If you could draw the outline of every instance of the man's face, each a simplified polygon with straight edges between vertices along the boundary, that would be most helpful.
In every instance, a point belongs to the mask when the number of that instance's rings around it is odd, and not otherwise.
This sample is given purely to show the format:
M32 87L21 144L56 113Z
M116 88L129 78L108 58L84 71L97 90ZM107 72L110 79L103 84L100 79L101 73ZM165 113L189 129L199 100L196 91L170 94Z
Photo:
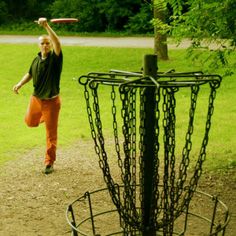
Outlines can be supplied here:
M45 36L41 36L40 38L39 36L39 46L42 56L47 56L47 55L51 50L51 42L50 38Z

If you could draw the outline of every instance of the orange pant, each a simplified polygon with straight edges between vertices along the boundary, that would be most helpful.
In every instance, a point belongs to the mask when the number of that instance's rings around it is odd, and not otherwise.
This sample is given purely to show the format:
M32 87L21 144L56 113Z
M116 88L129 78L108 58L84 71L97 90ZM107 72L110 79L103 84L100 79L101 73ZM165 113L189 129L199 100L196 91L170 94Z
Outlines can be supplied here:
M59 113L61 105L60 97L58 96L54 98L47 100L43 100L38 98L34 96L31 96L30 101L25 118L25 120L26 124L30 127L37 127L40 123L45 122L46 132L46 148L45 165L52 165L56 159L57 136L58 121Z

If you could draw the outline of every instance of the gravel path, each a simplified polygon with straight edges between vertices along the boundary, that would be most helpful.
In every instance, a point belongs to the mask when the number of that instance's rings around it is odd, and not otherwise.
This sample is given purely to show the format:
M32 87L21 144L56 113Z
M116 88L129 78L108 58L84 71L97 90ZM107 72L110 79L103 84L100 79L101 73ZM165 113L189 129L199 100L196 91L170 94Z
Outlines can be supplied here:
M154 41L153 37L84 37L68 36L66 37L60 36L61 41L63 45L70 45L85 46L108 47L114 47L147 48L153 48L154 46ZM26 44L33 44L37 43L37 36L30 36L10 35L0 35L0 43L6 43L13 44L17 43ZM168 47L171 48L179 48L179 49L188 47L190 44L189 40L185 40L179 45L178 45L172 42L169 42Z
M98 164L91 149L90 155L87 151L89 143L80 142L74 145L69 149L63 151L58 150L58 155L54 173L46 176L43 172L43 158L40 157L44 150L36 149L30 151L16 160L10 161L5 165L0 167L0 197L1 201L0 208L0 236L61 236L70 235L70 228L66 220L66 209L68 204L86 192L103 185L103 180L100 171L98 171ZM96 185L93 184L96 180Z
M0 208L0 236L67 236L71 235L69 226L66 220L66 209L69 204L87 191L91 191L103 188L105 186L101 171L98 165L98 161L93 149L93 142L80 140L66 149L59 150L54 173L49 175L43 174L43 159L41 155L45 150L39 149L30 150L21 157L16 160L9 161L8 163L0 167L0 197L1 201ZM229 208L232 215L231 223L227 231L226 236L235 236L236 228L236 197L235 193L236 187L236 169L223 174L204 175L200 184L200 189L205 192L219 195L219 199L226 203ZM194 236L204 236L198 233L201 227L195 230ZM208 214L208 209L205 209Z

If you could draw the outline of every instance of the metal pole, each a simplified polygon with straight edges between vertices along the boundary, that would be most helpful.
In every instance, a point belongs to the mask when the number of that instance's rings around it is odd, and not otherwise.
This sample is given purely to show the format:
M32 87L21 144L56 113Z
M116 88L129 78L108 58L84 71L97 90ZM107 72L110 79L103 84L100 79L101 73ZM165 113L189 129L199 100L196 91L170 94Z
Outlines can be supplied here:
M144 89L144 112L145 116L144 123L144 129L143 146L144 144L143 160L141 160L143 168L142 185L143 190L142 209L142 220L143 230L142 234L146 236L151 236L155 235L155 227L153 219L154 219L155 207L156 206L154 194L154 184L155 184L153 176L154 174L154 169L155 147L155 102L156 98L155 97L155 87L148 87ZM157 55L144 55L144 62L143 73L144 77L151 77L156 80L157 76Z

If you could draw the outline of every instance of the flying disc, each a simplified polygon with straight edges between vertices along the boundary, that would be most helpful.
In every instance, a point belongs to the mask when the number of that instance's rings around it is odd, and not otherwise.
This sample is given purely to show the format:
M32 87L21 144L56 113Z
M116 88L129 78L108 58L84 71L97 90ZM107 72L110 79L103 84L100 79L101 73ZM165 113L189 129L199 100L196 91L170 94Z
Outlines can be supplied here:
M56 19L51 19L50 22L55 23L74 23L80 21L76 18L54 18Z

